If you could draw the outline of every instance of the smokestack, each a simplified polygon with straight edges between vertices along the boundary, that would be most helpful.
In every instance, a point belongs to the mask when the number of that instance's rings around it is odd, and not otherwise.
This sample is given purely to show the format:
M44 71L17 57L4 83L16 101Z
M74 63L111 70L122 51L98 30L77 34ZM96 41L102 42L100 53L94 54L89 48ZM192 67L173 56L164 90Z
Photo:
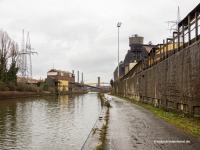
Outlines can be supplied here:
M98 77L98 88L100 88L100 77Z
M83 82L83 72L82 74L82 84Z
M79 70L77 73L77 81L79 84Z

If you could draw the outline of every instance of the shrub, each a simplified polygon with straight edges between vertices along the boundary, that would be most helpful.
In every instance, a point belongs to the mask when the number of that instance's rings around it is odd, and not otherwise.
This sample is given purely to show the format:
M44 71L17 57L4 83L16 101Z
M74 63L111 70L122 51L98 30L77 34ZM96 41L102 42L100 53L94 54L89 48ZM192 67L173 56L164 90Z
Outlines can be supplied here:
M8 89L11 91L15 91L17 88L18 87L14 84L16 83L10 82L8 84Z
M39 88L35 85L31 84L29 85L28 86L28 91L33 92L39 93L37 92L39 92Z
M19 84L18 82L17 90L22 92L25 91L33 92L38 93L43 91L41 87L37 87L37 85L32 84L28 84L20 82Z
M46 83L43 84L43 89L44 91L48 91L48 84Z
M108 107L108 108L111 107L110 103L107 99L104 103L104 105Z
M17 85L17 90L23 92L23 91L27 91L27 85L25 83L19 82Z
M1 81L0 82L0 91L5 91L9 90L5 83Z
M51 87L47 90L50 91L48 92L55 93L55 88Z

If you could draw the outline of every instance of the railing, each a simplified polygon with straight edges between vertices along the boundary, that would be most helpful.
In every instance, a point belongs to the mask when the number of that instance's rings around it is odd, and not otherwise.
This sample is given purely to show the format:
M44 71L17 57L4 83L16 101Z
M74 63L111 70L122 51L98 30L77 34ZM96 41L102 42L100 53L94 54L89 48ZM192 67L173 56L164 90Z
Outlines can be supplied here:
M178 25L178 30L177 32L173 32L173 34L172 38L167 38L165 41L164 39L162 44L159 44L151 50L147 58L145 58L139 62L124 76L120 79L122 80L126 79L131 76L139 73L157 64L158 63L163 61L169 57L182 50L187 47L188 47L200 39L200 13L200 3L196 8L189 13Z

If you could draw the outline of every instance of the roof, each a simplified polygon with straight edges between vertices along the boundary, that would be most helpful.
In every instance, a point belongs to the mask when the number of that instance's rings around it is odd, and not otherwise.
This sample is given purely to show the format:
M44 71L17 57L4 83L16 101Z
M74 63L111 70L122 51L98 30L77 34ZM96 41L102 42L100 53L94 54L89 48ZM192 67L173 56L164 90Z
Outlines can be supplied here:
M195 13L199 13L200 11L200 2L186 17L181 21L179 22L178 27L181 27L183 23L184 24L188 24L188 17L190 14L190 18L191 20L195 18Z
M148 55L148 51L149 52L145 47L146 46L141 46L139 49L135 50L128 50L127 54L126 55L124 60L124 64L125 66L132 62L137 61L137 62L142 59L143 59L144 56ZM136 52L137 52L140 51L141 53L141 58L137 58Z
M47 72L59 72L71 74L71 72L67 71L58 70L54 69L52 69L49 71Z
M134 60L135 54L131 51L129 50L125 57L124 62L125 65L127 65L132 61Z

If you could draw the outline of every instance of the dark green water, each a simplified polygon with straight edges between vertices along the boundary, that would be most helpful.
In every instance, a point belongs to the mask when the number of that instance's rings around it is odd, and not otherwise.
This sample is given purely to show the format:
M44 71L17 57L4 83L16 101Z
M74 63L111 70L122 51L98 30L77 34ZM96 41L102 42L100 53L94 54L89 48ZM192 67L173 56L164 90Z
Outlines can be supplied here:
M85 95L73 96L47 97L39 98L28 98L18 99L4 100L0 100L0 149L4 149L35 150L70 150L81 149L81 148L94 125L100 113L101 109L101 103L96 94L83 94Z

